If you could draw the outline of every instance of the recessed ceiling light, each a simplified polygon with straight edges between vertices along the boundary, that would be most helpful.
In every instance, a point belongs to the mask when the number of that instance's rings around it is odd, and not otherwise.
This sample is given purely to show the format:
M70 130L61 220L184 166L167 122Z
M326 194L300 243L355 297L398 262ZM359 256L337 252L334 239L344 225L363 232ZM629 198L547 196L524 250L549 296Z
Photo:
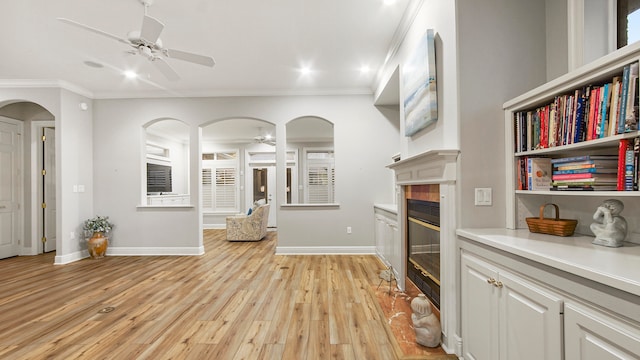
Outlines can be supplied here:
M360 72L363 74L368 74L370 71L371 70L369 66L365 65L363 65L362 67L361 65Z
M306 75L310 73L311 73L311 68L307 66L303 66L305 67L300 68L300 70L299 70L302 75Z
M128 70L124 72L124 75L129 79L134 79L138 77L137 73L133 71L129 70Z

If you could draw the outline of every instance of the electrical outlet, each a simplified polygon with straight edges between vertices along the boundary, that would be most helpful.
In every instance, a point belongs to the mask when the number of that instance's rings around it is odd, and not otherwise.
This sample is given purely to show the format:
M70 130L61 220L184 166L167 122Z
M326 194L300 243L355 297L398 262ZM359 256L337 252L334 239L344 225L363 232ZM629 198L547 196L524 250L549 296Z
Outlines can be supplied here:
M349 225L346 230L347 232L347 234L351 234L352 233L352 229Z

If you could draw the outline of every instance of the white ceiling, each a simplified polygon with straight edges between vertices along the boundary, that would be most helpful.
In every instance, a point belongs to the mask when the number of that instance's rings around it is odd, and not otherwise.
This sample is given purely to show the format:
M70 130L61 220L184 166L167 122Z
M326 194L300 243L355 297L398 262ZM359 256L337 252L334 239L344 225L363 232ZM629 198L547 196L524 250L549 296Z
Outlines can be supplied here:
M402 36L420 0L396 0L396 4L386 5L382 0L155 0L147 13L165 24L161 37L165 47L211 56L217 61L215 67L211 68L174 59L167 60L182 79L173 82L166 79L143 56L126 54L128 46L115 40L57 21L58 17L67 18L124 38L129 31L140 29L145 7L137 0L0 0L0 79L7 83L14 79L62 80L78 86L96 98L165 96L209 96L371 93L377 71ZM141 72L142 76L135 80L124 79L122 71L131 69ZM310 74L301 75L298 69L308 65L312 70ZM365 64L373 70L364 76L359 70ZM102 69L84 65L87 61L103 64Z

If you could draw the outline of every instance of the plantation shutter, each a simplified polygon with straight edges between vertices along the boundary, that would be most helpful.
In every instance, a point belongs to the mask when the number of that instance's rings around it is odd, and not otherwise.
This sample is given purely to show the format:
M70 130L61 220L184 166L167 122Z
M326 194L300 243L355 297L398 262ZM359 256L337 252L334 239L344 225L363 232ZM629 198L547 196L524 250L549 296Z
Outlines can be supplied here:
M213 210L213 200L214 196L212 180L212 169L208 168L202 168L202 192L203 206L202 204L204 210Z
M216 168L215 171L216 176L215 189L215 210L234 210L237 208L236 197L236 168Z

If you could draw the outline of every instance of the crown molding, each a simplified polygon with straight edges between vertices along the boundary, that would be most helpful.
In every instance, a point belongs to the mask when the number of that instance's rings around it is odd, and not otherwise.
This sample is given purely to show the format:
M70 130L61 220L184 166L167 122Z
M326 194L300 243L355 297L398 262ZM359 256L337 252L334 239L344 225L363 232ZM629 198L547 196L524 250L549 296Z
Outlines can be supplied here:
M323 89L276 89L270 90L248 89L210 90L196 91L157 91L135 92L95 92L93 99L123 99L146 98L193 98L216 97L260 97L283 96L324 96L357 95L373 95L373 89L368 87L364 88L337 88L333 89L329 88Z
M0 88L55 88L64 89L92 99L94 98L94 94L90 91L84 88L63 80L37 79L0 79Z
M425 0L414 0L409 3L393 36L387 54L383 63L379 68L372 85L375 89L382 81L382 78L391 61L397 54L403 42L406 35L413 24Z

